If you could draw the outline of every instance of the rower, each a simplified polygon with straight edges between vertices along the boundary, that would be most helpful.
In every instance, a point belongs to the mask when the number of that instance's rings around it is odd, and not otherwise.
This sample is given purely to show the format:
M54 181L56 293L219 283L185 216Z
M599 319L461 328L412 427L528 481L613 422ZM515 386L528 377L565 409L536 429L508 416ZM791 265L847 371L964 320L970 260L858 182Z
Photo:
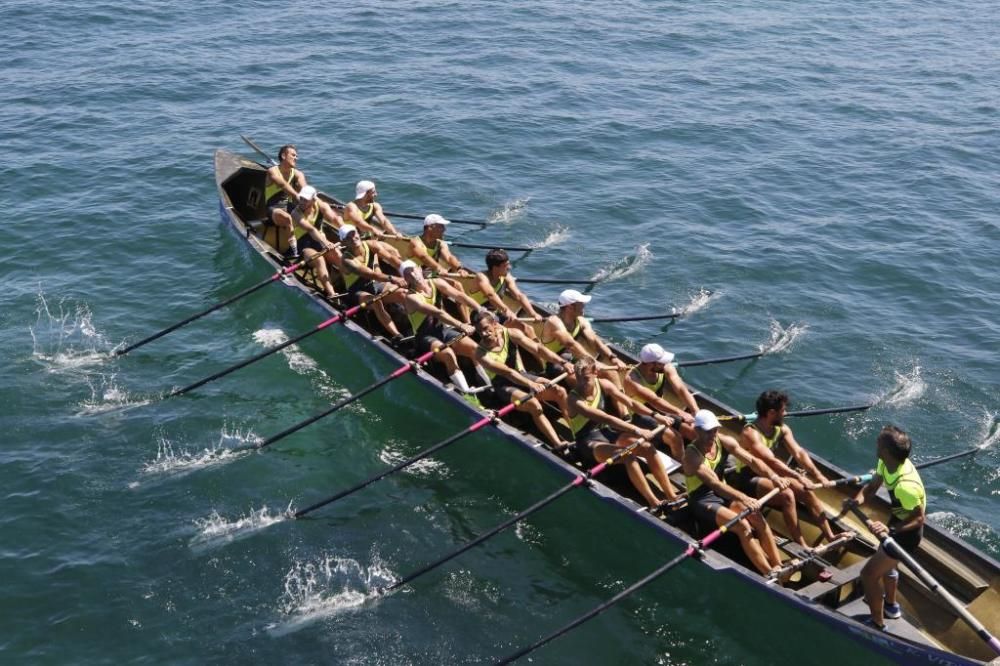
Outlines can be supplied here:
M651 343L644 346L639 352L639 362L624 378L623 387L629 396L658 411L674 416L677 420L678 436L671 438L677 442L670 445L675 459L680 460L683 455L683 440L691 441L696 435L693 425L693 416L698 410L697 402L681 377L673 363L675 355L656 343ZM664 397L669 389L685 407L678 408Z
M516 314L503 299L507 297L518 304L523 314L539 322L542 318L534 309L529 299L517 286L515 277L510 273L510 258L504 249L492 249L485 255L486 271L476 275L475 291L467 292L474 301L500 314L509 319L515 318Z
M568 354L572 359L591 358L598 360L606 360L614 365L620 370L627 367L623 361L615 355L605 342L597 335L583 315L585 305L591 301L592 297L573 289L567 289L560 293L558 300L559 309L557 313L546 318L542 329L541 340L544 345L553 352L563 355ZM585 342L593 348L598 356L591 354L580 342ZM620 377L613 373L615 378L620 382Z
M790 427L784 421L789 400L788 395L775 389L762 392L756 402L757 418L743 428L740 439L740 445L766 466L767 477L757 475L741 462L737 461L730 483L745 492L761 497L775 486L769 475L777 475L786 479L791 487L775 498L775 506L781 509L792 539L801 545L808 547L801 532L795 500L801 501L809 510L828 542L842 536L834 533L824 512L822 504L812 489L814 482L818 484L827 483L827 479L817 468L807 451L798 444ZM776 456L775 451L780 444L806 472L801 472L791 467Z
M926 492L919 473L910 458L912 445L908 434L893 425L885 425L876 439L877 464L873 480L861 489L855 497L846 501L861 504L873 496L884 483L889 492L891 503L891 516L888 526L879 521L870 521L868 526L877 537L891 536L896 545L913 556L922 538L926 514ZM885 631L885 618L896 619L901 617L901 609L896 599L898 583L897 556L883 544L867 562L860 573L871 615L870 624Z
M296 204L298 192L307 185L305 175L296 169L297 159L297 148L293 145L289 144L281 147L278 153L280 163L267 169L265 177L264 202L267 212L265 224L276 227L276 237L274 247L279 250L287 243L287 253L291 256L298 256L299 252L296 246L296 238L292 236L293 224L290 212Z
M641 437L645 440L624 462L630 481L651 508L656 509L676 498L676 494L671 483L664 465L651 441L653 434L650 430L621 419L605 411L605 398L612 398L632 405L633 401L611 381L598 376L597 364L591 357L584 357L574 363L575 385L568 398L571 415L568 425L574 437L577 451L586 465L591 467L612 457L619 449L629 445ZM666 498L662 500L653 492L636 457L644 459ZM634 403L637 409L641 409L638 403Z
M753 456L740 447L735 438L720 433L721 427L715 413L703 408L695 414L694 425L697 435L694 441L685 448L683 464L689 503L697 520L704 525L711 524L720 527L748 508L754 512L730 528L737 536L746 555L761 574L766 575L781 565L781 558L770 527L759 512L761 508L759 501L728 484L722 479L730 455L752 466L760 465Z
M383 291L385 283L392 283L402 294L407 286L404 278L388 275L381 270L378 251L360 238L358 231L352 225L344 224L339 229L339 237L344 248L339 253L335 250L326 256L333 258L338 267L347 292L347 301L351 306L369 302ZM373 303L372 308L379 322L393 338L402 337L381 299Z
M468 303L472 301L461 291L439 278L427 279L418 265L413 260L404 260L400 266L400 272L410 291L402 300L416 344L417 355L435 350L434 360L444 365L448 376L458 389L467 394L479 392L470 387L452 349L443 345L459 336L459 330L467 334L474 333L473 327L447 313L441 300L445 297ZM398 333L393 337L398 340Z
M317 254L327 254L323 261L310 262L310 266L315 273L317 281L329 299L337 295L331 283L327 262L336 265L336 259L328 253L335 247L329 242L323 230L326 223L330 224L333 230L340 224L340 218L327 203L318 199L316 189L308 184L297 193L298 204L289 212L293 223L293 239L298 239L298 250L307 261ZM295 256L290 259L296 260Z
M355 199L347 203L343 210L343 217L346 222L356 227L360 232L365 241L385 234L401 235L384 214L381 204L376 202L377 192L374 181L363 180L356 183L355 194Z
M460 261L452 254L444 237L446 228L451 222L439 214L431 214L424 218L423 229L421 235L410 238L410 257L422 266L440 274L450 271L464 270Z
M546 353L540 344L530 339L519 330L507 328L499 324L494 313L481 308L473 316L476 332L479 338L479 345L469 340L462 340L456 347L457 352L471 359L476 365L476 369L486 382L489 390L479 396L486 408L500 408L516 400L521 402L515 410L529 414L539 431L554 448L563 448L564 444L543 411L541 400L548 400L556 403L566 419L570 416L566 391L555 383L542 388L549 381L525 371L520 355L520 349L526 349L534 353ZM562 363L561 358L549 351L555 363ZM525 388L537 392L529 400Z

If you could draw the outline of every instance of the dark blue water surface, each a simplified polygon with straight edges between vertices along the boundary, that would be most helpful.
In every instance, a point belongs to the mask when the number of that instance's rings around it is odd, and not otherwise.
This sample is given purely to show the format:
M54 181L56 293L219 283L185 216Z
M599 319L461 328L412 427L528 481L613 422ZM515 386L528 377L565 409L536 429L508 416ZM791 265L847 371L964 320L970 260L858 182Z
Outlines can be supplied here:
M504 439L485 432L304 522L278 521L289 504L299 508L463 428L468 418L408 377L262 454L239 456L226 451L285 427L392 369L341 333L324 334L182 399L141 404L316 323L320 314L288 290L273 287L116 361L105 353L254 283L268 272L219 221L211 155L218 146L246 152L241 132L271 151L294 141L309 181L344 199L362 177L375 180L387 209L491 220L489 228L450 227L470 242L540 246L515 267L521 277L600 278L589 312L625 316L686 307L689 314L665 330L656 322L606 325L601 332L630 349L656 339L686 360L768 349L759 362L690 369L686 378L743 410L764 387L784 387L800 408L877 402L867 413L798 421L799 438L816 452L853 471L871 466L874 434L887 421L910 430L923 461L984 442L980 455L926 472L932 519L996 557L1000 552L998 417L1000 250L999 26L995 7L977 2L563 2L176 3L10 2L4 4L0 115L4 224L0 278L0 488L0 660L6 663L301 663L424 664L489 662L535 639L623 588L679 550L583 491L569 495L524 524L387 599L369 593L511 514L565 482ZM687 563L627 602L535 655L535 663L684 664L858 663L867 658L827 630L696 563ZM554 302L558 287L534 285L525 289L539 302Z

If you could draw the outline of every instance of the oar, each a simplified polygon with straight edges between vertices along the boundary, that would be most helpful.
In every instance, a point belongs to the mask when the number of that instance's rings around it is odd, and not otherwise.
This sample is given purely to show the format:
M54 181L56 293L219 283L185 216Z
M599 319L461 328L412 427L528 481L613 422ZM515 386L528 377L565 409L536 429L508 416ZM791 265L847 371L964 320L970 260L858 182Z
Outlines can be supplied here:
M618 451L607 460L597 465L561 488L495 527L436 560L407 575L381 591L390 592L412 581L418 577L442 565L519 522L550 504L563 495L575 488L588 484L589 480L601 473L605 468L613 464L633 451L643 442L648 440L643 438ZM650 433L653 437L658 436L667 426L660 426Z
M803 417L819 415L844 413L869 410L874 404L866 404L864 405L856 405L843 407L802 410L787 412L785 417ZM755 420L759 415L755 412L751 412L744 414L718 416L719 420L740 420L748 422Z
M502 249L508 252L519 252L528 253L532 252L535 248L528 246L505 246L494 244L474 244L455 241L448 241L448 244L452 246L473 249L484 249L488 250L497 249Z
M540 647L570 631L581 624L604 612L619 602L666 573L686 559L700 553L741 520L753 512L746 509L698 542L692 543L680 554L662 566L598 606L554 632L530 645L496 662L498 665L509 664L534 651ZM758 501L762 506L781 490L776 488L761 497Z
M900 547L893 537L875 535L893 557L903 562L932 590L940 595L949 606L972 628L974 632L998 654L1000 654L1000 641L995 637L967 610L965 606L950 593L925 569L907 552ZM872 522L868 517L857 505L852 503L849 508L865 525L871 531Z
M499 420L535 395L537 391L531 390L522 400L515 400L494 413L479 420L460 432L381 472L353 486L334 495L295 512L293 518L299 518L320 508L358 491L386 477L419 461L475 432L490 423ZM551 384L556 384L568 375L564 373L551 380ZM550 384L543 384L542 390Z
M333 324L351 317L371 304L398 290L396 289L385 289L384 291L368 301L355 306L324 321L309 330L282 343L206 377L184 387L172 391L164 397L169 398L187 393L207 383L218 379L278 352L300 341L325 329Z
M529 278L519 277L517 279L518 283L547 284L582 284L592 286L598 284L599 280L586 280L564 279Z
M960 458L969 456L983 449L985 445L978 445L978 446L959 452L914 465L917 470L924 469ZM834 480L819 486L826 488L838 487L846 485L862 485L870 482L874 476L874 472L869 472L865 474Z
M675 319L680 317L682 313L674 312L656 315L652 315L606 318L596 318L588 320L592 323L609 323L628 322L647 321L669 319ZM598 281L590 281L590 283L596 284ZM519 281L522 281L519 277Z
M489 225L489 223L485 221L466 220L444 216L452 223L468 225L473 225L481 227L485 227ZM385 211L385 215L398 218L416 220L424 220L426 215L409 214Z
M321 255L317 255L281 269L268 278L207 309L193 315L137 342L123 349L112 352L114 356L122 356L181 327L247 296L297 270Z
M842 535L822 546L812 550L806 556L800 559L798 558L769 573L769 578L779 580L821 557L831 551L846 544L854 539L854 532Z
M253 141L244 135L241 134L240 136L242 140L256 152L267 160L268 163L272 166L276 166L277 162L273 159L264 151Z
M701 360L685 361L675 363L675 367L691 367L731 362L754 359L764 356L764 352L747 354L725 357L713 358Z
M465 332L450 340L437 350L431 350L401 366L391 374L375 382L361 390L336 402L328 408L258 443L234 448L233 452L249 449L262 449L298 431L354 402L384 385L425 364L438 352L453 345L466 336Z

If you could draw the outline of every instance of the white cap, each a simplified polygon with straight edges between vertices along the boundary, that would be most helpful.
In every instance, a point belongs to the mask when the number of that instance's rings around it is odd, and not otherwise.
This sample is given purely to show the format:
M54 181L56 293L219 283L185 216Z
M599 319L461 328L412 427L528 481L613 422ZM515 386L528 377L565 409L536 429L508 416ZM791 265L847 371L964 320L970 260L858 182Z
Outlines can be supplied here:
M722 427L716 415L710 410L706 409L702 409L697 411L694 418L694 424L695 428L707 431Z
M408 259L400 263L399 269L400 275L405 277L407 271L415 270L419 268L418 264L412 260Z
M373 181L366 180L362 180L356 184L355 193L355 198L362 198L369 191L375 189L375 185Z
M424 219L423 226L439 225L446 226L451 222L439 214L428 214Z
M558 299L559 306L562 307L575 303L581 303L585 304L591 301L592 296L583 294L576 290L572 289L568 289L561 292Z
M317 196L317 192L316 188L310 185L306 185L300 190L298 194L298 198L303 201L309 201L313 200Z
M339 238L341 241L346 240L348 236L352 233L356 233L356 228L352 225L348 224L344 224L339 228L338 233Z
M651 343L646 345L640 350L639 357L640 362L645 363L656 363L669 364L673 361L675 354L665 350L658 344Z

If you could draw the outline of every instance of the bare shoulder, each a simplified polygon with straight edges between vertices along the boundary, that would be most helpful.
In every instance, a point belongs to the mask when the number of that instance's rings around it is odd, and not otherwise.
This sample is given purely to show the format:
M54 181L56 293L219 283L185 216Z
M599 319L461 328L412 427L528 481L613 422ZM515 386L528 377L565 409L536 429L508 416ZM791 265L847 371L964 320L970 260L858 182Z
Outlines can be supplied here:
M719 433L718 437L720 442L728 449L732 450L736 448L740 448L740 445L737 439L732 436L727 434Z

